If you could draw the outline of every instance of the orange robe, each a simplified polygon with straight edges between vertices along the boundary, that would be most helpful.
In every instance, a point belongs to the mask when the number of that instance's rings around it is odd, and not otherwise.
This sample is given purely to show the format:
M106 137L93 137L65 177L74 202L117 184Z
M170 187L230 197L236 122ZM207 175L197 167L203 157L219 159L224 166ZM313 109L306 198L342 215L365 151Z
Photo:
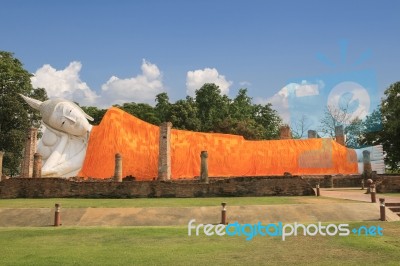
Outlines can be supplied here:
M357 174L358 170L357 160L355 151L347 148L330 139L303 139L250 141L246 140L241 136L215 133L205 133L171 129L171 169L172 179L186 178L190 179L200 175L200 152L204 150L208 151L208 168L210 177L253 176L283 175L285 171L295 175L353 174ZM151 180L157 177L158 171L159 127L153 125L143 121L117 108L111 108L106 113L99 126L94 126L91 133L84 163L79 176L97 178L111 178L114 172L115 153L121 153L123 160L123 176L133 175L138 180Z

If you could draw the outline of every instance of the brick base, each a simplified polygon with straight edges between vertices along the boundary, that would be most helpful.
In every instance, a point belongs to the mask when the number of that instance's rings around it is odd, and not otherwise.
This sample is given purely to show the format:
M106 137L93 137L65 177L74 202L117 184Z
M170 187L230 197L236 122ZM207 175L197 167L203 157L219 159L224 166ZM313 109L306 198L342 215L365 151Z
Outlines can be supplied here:
M70 197L79 198L126 198L171 197L181 198L194 197L215 197L256 196L296 196L315 195L314 191L310 185L299 176L278 176L276 177L242 177L226 179L210 179L209 184L204 184L197 180L153 181L126 181L122 182L108 181L109 182L87 181L79 182L56 178L44 178L40 179L22 178L11 178L0 183L0 198L66 198Z

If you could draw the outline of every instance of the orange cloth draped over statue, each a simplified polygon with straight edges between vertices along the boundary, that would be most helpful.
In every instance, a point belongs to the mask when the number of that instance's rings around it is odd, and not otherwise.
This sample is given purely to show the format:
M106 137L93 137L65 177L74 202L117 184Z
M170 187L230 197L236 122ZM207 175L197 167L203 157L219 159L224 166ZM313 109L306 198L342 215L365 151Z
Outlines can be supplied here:
M200 152L204 150L208 151L209 177L252 176L283 175L285 171L295 175L348 174L356 174L358 169L355 151L347 148L330 139L282 140L248 141L241 136L215 133L205 133L171 129L171 169L172 179L185 178L193 178L200 175ZM121 153L123 160L123 176L133 175L138 180L151 180L157 177L158 171L159 127L147 123L117 108L112 108L107 111L99 126L94 126L90 136L87 152L80 176L96 178L111 178L114 172L115 153Z

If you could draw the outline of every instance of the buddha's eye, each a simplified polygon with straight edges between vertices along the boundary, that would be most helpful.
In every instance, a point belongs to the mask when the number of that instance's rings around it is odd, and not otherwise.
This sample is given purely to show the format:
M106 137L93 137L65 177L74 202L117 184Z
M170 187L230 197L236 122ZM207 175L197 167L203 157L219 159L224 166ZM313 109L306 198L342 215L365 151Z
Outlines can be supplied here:
M63 126L65 123L65 121L63 121L61 126Z

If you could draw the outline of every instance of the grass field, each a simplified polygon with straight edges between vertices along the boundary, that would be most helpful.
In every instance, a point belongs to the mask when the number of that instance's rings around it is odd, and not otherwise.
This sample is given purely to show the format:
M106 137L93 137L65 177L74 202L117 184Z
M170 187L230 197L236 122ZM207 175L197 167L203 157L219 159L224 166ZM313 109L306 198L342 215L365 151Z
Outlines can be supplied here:
M315 237L305 236L289 237L285 242L277 237L255 237L252 241L247 241L242 237L215 236L209 237L203 236L187 236L187 227L143 227L91 228L0 228L0 265L7 265L277 265L361 265L397 265L400 260L400 222L389 223L369 222L367 223L352 223L350 228L362 225L381 225L384 229L384 236L374 237L370 236L326 237L319 236Z
M316 201L321 204L325 203L340 202L353 202L348 200L334 199L330 198L309 196L310 197L227 197L205 198L146 198L124 199L77 199L73 198L47 199L0 199L0 208L45 208L54 207L54 203L59 203L64 208L85 208L89 207L96 208L117 208L140 207L180 207L203 206L220 206L221 202L227 202L229 206L258 205L285 204L300 204L313 203Z

